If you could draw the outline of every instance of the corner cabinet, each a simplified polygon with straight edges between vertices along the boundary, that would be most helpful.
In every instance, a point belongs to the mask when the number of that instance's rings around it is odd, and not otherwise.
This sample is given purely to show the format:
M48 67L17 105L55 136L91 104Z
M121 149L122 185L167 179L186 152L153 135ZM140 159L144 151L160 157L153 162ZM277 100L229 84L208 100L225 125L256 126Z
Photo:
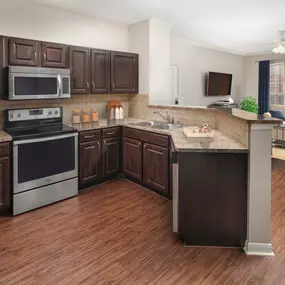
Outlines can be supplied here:
M123 170L125 174L136 180L141 182L142 180L142 142L138 140L128 138L124 137L123 144L124 148L123 149Z
M6 71L5 73L5 68L7 65L6 56L6 43L7 41L5 37L0 37L0 99L4 98L7 93L8 83L8 75Z
M111 52L111 93L138 93L138 75L139 77L138 68L138 56L137 54L118 52Z
M69 52L69 60L71 72L71 93L74 94L86 94L90 93L90 59L89 61L90 54L90 50L86 48L76 47L70 47Z
M143 147L143 183L148 186L156 189L166 197L169 193L169 181L169 152L167 148L162 147L151 144L145 143Z

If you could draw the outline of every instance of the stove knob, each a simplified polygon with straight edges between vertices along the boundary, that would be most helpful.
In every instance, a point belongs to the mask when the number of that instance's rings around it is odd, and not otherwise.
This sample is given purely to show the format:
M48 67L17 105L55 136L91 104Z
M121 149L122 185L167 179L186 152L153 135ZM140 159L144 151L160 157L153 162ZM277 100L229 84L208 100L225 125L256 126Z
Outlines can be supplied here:
M48 115L52 115L52 112L50 111L49 110Z
M15 114L13 113L11 113L10 116L10 118L15 118Z
M58 111L55 111L54 114L57 115L58 113Z
M20 118L23 116L21 115L23 114L19 113L16 115Z

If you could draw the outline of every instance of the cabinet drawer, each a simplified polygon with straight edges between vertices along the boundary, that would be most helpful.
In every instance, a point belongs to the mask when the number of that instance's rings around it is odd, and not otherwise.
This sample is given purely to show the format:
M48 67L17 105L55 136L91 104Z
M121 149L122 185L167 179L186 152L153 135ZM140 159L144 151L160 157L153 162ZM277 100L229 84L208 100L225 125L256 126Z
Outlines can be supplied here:
M7 156L9 155L9 143L1 143L0 146L0 157Z
M112 127L114 128L103 129L103 138L119 137L121 135L121 131L120 127Z
M101 138L101 130L91 130L93 131L88 131L80 132L80 142L86 142L96 140L100 140Z
M168 148L169 146L169 137L166 135L162 135L150 132L132 129L127 127L125 127L123 132L125 137L127 137L131 138L145 142L157 145Z

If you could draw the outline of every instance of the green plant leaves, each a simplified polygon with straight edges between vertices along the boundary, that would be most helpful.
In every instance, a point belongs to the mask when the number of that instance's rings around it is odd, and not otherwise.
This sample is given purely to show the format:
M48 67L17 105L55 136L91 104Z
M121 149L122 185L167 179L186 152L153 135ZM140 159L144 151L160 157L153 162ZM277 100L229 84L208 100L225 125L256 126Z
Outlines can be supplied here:
M240 106L241 109L246 111L258 114L258 105L255 98L254 98L250 96L248 97L246 97L241 101Z

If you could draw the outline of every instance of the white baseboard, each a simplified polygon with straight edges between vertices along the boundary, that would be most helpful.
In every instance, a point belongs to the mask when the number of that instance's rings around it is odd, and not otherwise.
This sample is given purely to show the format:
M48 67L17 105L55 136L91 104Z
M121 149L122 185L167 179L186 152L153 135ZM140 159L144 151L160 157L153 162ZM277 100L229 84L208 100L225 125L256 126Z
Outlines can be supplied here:
M244 249L246 255L265 256L275 256L273 251L272 244L270 243L253 243L246 241Z

